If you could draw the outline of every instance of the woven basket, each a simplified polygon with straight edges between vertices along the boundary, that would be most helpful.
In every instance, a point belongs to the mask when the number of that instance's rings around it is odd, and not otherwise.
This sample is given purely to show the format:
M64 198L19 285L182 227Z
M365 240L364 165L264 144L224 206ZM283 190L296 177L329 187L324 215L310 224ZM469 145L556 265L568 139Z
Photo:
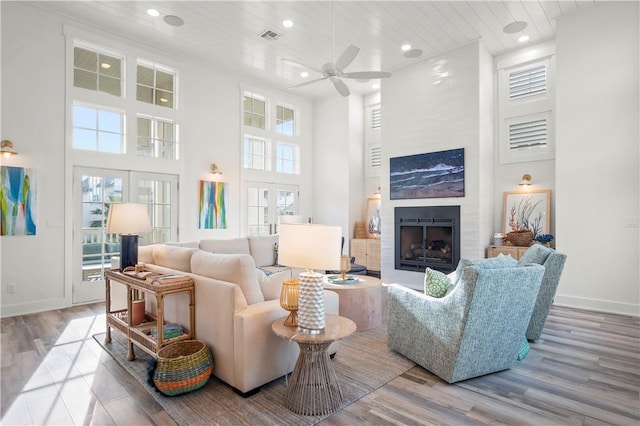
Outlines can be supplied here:
M521 246L525 247L530 246L533 239L533 232L530 230L517 230L519 231L509 232L506 237L507 241L511 242L514 246Z
M196 390L205 385L213 370L214 363L212 354L204 342L197 340L186 340L171 344L159 350L155 369L153 373L153 381L157 389L165 395L172 396L181 394Z

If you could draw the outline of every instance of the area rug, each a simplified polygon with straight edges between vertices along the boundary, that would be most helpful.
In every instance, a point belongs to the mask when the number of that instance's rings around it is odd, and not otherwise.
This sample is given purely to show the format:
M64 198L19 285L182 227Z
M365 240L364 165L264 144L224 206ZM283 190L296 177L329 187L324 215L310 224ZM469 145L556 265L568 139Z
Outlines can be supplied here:
M287 382L284 377L267 384L255 395L245 398L238 395L226 384L213 376L204 387L194 392L178 396L168 397L157 392L146 383L146 366L150 356L141 350L136 348L136 361L126 362L126 341L120 333L112 332L112 343L104 344L104 332L94 336L95 340L121 365L147 389L170 416L180 425L209 425L213 424L228 425L309 425L317 423L328 416L302 416L294 413L285 408L282 403ZM344 402L341 409L354 402L400 375L416 364L391 350L387 343L387 328L383 326L378 328L356 333L341 342L339 350L332 362L344 395Z

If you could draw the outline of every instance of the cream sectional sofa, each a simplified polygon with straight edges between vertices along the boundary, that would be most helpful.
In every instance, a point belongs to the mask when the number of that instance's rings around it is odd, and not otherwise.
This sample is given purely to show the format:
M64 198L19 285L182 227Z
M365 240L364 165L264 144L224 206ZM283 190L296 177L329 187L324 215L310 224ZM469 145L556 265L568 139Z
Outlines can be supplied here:
M251 394L263 385L292 371L298 356L298 346L274 335L271 329L272 322L289 314L279 304L280 282L275 281L272 274L265 282L263 273L257 268L253 257L248 254L236 254L214 253L200 249L161 244L139 247L139 262L146 263L146 269L162 273L183 273L193 278L195 283L196 313L196 338L205 342L213 352L215 364L213 374L231 386L239 393L245 395ZM186 293L165 297L164 314L166 320L183 324L189 324L189 301ZM325 290L325 313L338 315L338 298L336 293ZM155 305L150 294L146 306L152 313Z

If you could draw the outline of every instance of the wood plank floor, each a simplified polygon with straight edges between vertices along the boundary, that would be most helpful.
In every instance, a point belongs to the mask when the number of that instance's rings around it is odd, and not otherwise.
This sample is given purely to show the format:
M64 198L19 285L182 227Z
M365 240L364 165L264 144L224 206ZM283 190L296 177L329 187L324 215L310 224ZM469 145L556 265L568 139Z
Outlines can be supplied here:
M416 367L323 421L322 425L392 424L397 425L445 424L456 425L491 424L526 425L636 425L640 424L640 318L553 307L540 341L533 343L528 357L510 370L450 385L421 368ZM2 425L81 424L128 425L171 425L175 423L150 394L92 339L93 334L105 331L104 304L99 303L66 309L2 319L0 332L1 364L1 421Z

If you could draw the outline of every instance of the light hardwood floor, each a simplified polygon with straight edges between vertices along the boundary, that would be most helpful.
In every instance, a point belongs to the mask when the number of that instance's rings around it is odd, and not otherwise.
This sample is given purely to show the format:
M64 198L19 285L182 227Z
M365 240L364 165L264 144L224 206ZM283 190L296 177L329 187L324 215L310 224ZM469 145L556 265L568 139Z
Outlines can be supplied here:
M326 425L391 424L399 425L434 424L465 425L469 424L602 425L640 425L640 318L553 307L541 340L533 345L528 357L510 370L449 385L418 366L321 422ZM171 425L175 423L143 386L134 379L93 340L92 335L105 330L104 304L100 303L41 313L1 319L1 423L5 425L24 424L60 424Z

